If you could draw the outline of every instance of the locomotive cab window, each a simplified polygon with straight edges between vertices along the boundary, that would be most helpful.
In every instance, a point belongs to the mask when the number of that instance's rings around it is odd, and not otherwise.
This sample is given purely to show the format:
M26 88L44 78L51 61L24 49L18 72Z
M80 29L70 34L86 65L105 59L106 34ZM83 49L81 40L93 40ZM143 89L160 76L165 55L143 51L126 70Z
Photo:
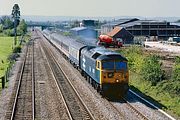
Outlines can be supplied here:
M103 62L102 63L102 69L114 70L114 61L105 61Z
M115 64L116 70L127 70L127 63L125 62L120 61L116 61Z
M99 70L100 68L100 62L98 60L96 63L96 66Z
M102 54L96 53L95 53L92 57L92 58L96 59Z

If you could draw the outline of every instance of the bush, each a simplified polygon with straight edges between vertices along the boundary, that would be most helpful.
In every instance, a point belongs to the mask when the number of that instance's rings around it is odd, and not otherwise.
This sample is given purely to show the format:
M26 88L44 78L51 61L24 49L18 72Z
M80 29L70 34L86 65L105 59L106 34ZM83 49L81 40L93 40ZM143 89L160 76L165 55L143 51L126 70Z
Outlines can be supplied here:
M71 36L71 33L69 32L63 32L63 35L66 36Z
M145 62L142 69L142 72L141 72L144 79L151 81L152 85L156 85L157 83L158 82L163 80L164 76L164 71L161 70L161 64L160 64L158 56L152 55L148 57L146 57L144 62Z
M180 81L180 57L176 57L176 61L175 64L173 68L172 79L175 81Z
M140 47L135 46L131 46L128 50L127 52L126 50L125 56L127 56L129 68L135 72L137 73L141 73L140 72L144 63L144 56L142 56L142 51Z
M13 36L13 29L6 29L8 30L4 30L3 33L8 36Z
M21 51L21 46L18 46L14 48L13 53L20 53Z
M173 94L180 95L180 81L179 81L166 80L161 82L160 82L157 87L160 88L162 88L162 90L167 92L171 94Z

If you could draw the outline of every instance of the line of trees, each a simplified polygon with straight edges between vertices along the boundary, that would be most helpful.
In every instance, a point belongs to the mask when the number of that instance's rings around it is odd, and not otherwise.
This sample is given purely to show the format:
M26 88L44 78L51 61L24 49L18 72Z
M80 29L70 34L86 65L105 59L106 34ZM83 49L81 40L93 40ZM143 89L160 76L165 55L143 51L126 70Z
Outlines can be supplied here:
M14 36L14 32L13 27L14 29L14 24L13 20L11 16L4 16L0 17L0 33L1 35L10 36ZM17 23L17 35L20 36L26 33L27 31L27 25L24 19L20 20L22 21L18 20Z

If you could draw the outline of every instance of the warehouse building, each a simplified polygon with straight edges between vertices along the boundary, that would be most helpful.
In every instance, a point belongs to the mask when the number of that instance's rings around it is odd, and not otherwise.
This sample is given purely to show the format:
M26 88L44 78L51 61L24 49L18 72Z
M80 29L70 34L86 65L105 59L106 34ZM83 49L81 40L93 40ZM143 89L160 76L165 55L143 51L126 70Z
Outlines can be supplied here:
M134 36L128 31L124 28L118 27L116 27L110 32L106 34L114 39L112 40L118 41L122 41L124 45L125 44L129 44L133 43L133 40Z
M136 19L121 19L117 21L109 23L106 24L101 26L101 34L106 34L111 31L117 26L124 28L129 31L132 35L137 36L157 36L161 38L165 38L174 37L180 36L180 26L177 24L164 21L146 20L141 20L134 18Z
M97 38L97 31L91 28L87 27L75 27L77 28L72 28L70 31L73 35L78 36L80 36L84 38Z

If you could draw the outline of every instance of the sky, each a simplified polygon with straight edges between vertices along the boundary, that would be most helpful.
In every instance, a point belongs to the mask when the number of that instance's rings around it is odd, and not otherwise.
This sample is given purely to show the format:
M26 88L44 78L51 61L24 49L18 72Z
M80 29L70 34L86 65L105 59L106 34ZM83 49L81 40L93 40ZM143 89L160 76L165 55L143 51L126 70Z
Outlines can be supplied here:
M0 0L0 15L10 15L12 10L13 5L16 3L20 6L21 15L32 15L51 16L74 16L99 17L104 16L102 17L123 16L132 16L153 17L180 17L180 0Z

